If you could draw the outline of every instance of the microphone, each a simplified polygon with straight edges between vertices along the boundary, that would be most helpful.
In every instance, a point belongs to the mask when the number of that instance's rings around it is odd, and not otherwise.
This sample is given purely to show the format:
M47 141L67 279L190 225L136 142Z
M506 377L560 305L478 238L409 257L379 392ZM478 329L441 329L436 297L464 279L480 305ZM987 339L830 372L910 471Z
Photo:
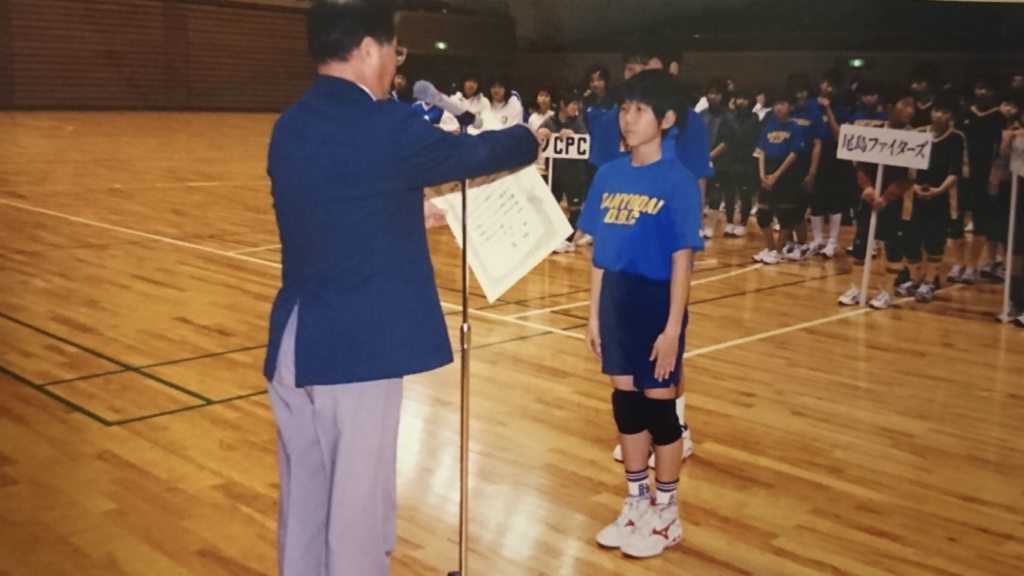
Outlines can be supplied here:
M420 100L433 106L436 106L452 114L458 121L461 126L466 127L471 126L479 130L483 125L483 120L438 90L429 82L422 80L415 83L413 91L415 97Z

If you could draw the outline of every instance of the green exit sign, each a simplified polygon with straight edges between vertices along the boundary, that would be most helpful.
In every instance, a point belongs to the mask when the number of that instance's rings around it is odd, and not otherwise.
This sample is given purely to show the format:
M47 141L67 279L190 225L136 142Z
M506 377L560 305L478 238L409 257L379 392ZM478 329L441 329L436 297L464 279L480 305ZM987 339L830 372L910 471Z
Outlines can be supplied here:
M448 49L449 46L447 42L442 41L439 41L435 42L434 47L438 50L444 51Z
M867 61L862 58L853 58L848 60L848 66L851 68L859 69L867 67Z

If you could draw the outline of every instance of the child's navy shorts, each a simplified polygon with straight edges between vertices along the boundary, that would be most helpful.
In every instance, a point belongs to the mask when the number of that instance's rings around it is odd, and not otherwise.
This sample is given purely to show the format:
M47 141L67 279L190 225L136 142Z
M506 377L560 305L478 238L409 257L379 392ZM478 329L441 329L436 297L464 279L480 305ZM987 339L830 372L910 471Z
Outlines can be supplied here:
M603 276L600 298L599 321L602 355L602 372L610 376L633 376L635 386L638 390L665 388L679 384L682 373L682 363L688 319L688 310L684 315L683 324L680 331L680 342L674 370L666 380L659 382L655 377L656 362L650 360L655 341L664 332L669 315L671 294L669 281L658 281L631 273L606 271Z

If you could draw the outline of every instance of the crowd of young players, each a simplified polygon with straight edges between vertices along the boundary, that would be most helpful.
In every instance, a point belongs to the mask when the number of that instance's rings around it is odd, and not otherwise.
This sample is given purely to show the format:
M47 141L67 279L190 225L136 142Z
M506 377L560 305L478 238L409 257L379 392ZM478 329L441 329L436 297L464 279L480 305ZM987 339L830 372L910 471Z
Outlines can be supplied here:
M947 283L1004 282L1010 275L1012 308L1007 318L1024 328L1024 282L1020 264L1005 263L1011 175L1008 161L1017 137L1024 134L1024 73L1002 79L979 75L963 93L941 82L933 67L918 66L904 84L880 85L855 76L847 84L838 70L826 71L816 85L806 74L790 75L781 91L739 89L730 77L713 78L695 104L688 122L703 125L687 131L707 141L682 156L706 189L705 237L743 238L753 217L764 239L764 249L752 257L767 266L819 257L830 260L840 254L839 235L842 225L856 224L853 244L845 249L857 266L863 263L867 248L867 227L872 210L880 212L876 240L885 246L886 275L869 302L876 309L888 308L901 296L931 303L944 278ZM543 87L526 103L504 77L495 76L484 85L478 75L467 75L452 98L483 119L483 130L500 129L523 122L545 137L591 132L593 123L619 104L608 68L597 65L588 69L582 83L559 88ZM854 164L837 158L838 135L843 124L930 132L934 140L932 162L927 170L885 169L882 191L875 191L875 166ZM597 167L612 158L622 139L594 135L605 150L597 149L589 162L555 161L552 188L560 203L564 198L574 227ZM432 123L452 132L461 129L453 116L426 104L409 100ZM593 241L587 234L573 233L555 252L568 253ZM845 306L860 302L860 289L854 286L838 299ZM400 75L396 80L395 99L405 99L407 81ZM1024 254L1024 234L1018 234L1014 255ZM538 168L546 174L546 162L538 161ZM706 153L710 167L699 160ZM950 270L938 270L945 261Z

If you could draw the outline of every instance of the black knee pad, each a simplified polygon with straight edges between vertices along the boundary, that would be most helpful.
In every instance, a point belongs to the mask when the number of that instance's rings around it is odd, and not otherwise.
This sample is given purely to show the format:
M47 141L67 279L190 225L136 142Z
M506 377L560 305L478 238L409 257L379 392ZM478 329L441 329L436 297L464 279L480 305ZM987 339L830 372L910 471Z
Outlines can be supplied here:
M756 215L757 225L762 228L767 228L773 225L772 223L774 215L771 209L764 205L759 205L757 214Z
M681 426L676 409L676 400L650 399L645 397L647 412L647 428L652 437L653 446L665 446L670 445L680 440L682 436Z
M630 391L614 390L612 396L613 413L619 432L624 435L633 435L641 433L647 430L646 398L642 392L636 391Z

